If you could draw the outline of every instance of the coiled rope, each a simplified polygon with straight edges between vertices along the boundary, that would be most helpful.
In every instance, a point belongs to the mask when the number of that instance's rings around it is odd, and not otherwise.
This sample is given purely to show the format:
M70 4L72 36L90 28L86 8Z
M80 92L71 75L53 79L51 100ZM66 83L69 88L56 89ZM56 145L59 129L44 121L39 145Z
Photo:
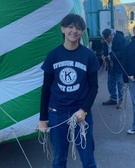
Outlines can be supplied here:
M66 123L69 125L67 136L67 138L68 142L72 143L72 156L73 160L76 160L76 158L75 145L81 145L81 148L84 149L86 148L86 138L87 130L89 127L88 123L84 120L85 121L78 122L76 117L76 113L74 113L70 118L63 122L59 124L52 127L46 128L48 129L48 133L41 134L40 130L38 136L39 144L40 142L43 146L44 153L46 150L48 160L52 160L53 156L52 158L52 151L49 145L48 146L49 142L48 143L49 139L49 131L51 131L51 129L58 127L63 124ZM77 128L78 125L80 129L79 129L77 133L75 133L75 129ZM80 142L78 143L76 143L76 141L78 138L79 136L80 138Z
M68 133L67 135L67 139L71 144L72 142L72 157L75 161L76 160L75 145L81 145L81 148L84 149L86 148L86 138L87 130L89 127L88 123L84 120L85 121L78 122L75 113L70 119L67 124L69 125ZM80 129L79 130L77 134L76 135L75 137L75 129L78 125ZM76 143L76 141L79 136L80 138L80 142L78 143ZM83 144L84 141L84 146Z
M120 118L120 125L122 128L118 131L113 131L108 125L105 121L101 113L96 100L95 101L97 109L102 121L103 121L104 125L109 129L111 133L116 134L120 134L123 130L126 124L127 119L126 121L127 115L126 116L127 102L127 95L128 87L124 87L123 91L124 89L124 91L122 103L122 106L120 110L122 112ZM122 127L122 123L123 121L123 125Z
M47 158L50 162L51 161L53 160L53 155L52 148L50 142L49 132L47 133L43 133L40 131L38 131L38 139L39 143L43 145L43 150L45 154L46 152Z

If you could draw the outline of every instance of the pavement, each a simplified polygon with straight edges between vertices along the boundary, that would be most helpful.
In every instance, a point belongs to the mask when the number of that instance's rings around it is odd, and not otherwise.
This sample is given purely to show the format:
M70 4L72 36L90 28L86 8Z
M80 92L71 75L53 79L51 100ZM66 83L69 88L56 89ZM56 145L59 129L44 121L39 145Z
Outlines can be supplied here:
M132 106L129 91L127 91L126 105L126 109L118 110L115 105L109 106L103 106L101 102L108 99L109 95L107 90L106 81L107 74L103 71L104 72L99 72L99 92L95 101L92 109L93 113L94 127L95 151L95 157L97 164L98 168L135 168L135 135L129 135L125 132L131 127L132 121ZM0 145L0 168L51 168L51 161L48 160L45 153L43 151L43 146L39 142L37 138L32 140L28 140L17 142L17 141L10 143ZM78 152L76 160L73 160L71 154L71 146L69 152L67 168L82 168L81 163L79 159Z

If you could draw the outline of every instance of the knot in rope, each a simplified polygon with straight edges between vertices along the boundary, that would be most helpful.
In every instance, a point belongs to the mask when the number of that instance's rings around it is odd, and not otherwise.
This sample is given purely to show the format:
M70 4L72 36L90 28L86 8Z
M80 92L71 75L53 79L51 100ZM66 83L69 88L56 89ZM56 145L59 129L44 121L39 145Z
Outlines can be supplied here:
M73 114L69 121L67 123L69 126L68 130L67 139L71 144L72 142L72 157L75 161L76 159L75 145L81 145L81 148L84 149L86 148L86 138L87 130L89 127L88 123L85 120L80 122L77 121L76 114ZM79 129L75 131L75 129L78 125L80 129ZM80 136L80 140L79 138Z

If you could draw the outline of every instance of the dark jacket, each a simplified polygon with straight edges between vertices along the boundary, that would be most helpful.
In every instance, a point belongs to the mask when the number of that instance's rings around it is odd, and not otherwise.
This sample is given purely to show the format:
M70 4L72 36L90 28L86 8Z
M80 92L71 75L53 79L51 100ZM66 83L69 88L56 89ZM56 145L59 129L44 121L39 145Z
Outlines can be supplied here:
M124 59L123 66L125 71L123 77L125 83L128 83L128 76L134 76L135 79L135 36L133 36L132 38L131 36L131 40L130 42L126 48L124 55Z
M102 52L104 56L106 56L110 55L112 62L112 70L118 73L122 73L123 70L122 70L121 66L123 62L124 51L126 47L126 39L124 38L124 34L122 32L116 31L116 33L113 38L112 45L112 52L110 53L108 53L108 47L106 42L103 43L103 48Z

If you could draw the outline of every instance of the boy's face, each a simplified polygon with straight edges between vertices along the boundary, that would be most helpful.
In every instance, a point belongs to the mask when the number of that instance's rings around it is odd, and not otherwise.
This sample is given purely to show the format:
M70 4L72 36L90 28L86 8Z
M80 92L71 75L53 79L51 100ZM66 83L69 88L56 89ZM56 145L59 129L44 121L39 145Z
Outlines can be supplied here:
M81 28L78 26L76 26L72 24L66 27L63 27L61 28L62 32L62 34L63 32L65 36L65 40L66 40L70 42L77 42L81 37L83 32Z

